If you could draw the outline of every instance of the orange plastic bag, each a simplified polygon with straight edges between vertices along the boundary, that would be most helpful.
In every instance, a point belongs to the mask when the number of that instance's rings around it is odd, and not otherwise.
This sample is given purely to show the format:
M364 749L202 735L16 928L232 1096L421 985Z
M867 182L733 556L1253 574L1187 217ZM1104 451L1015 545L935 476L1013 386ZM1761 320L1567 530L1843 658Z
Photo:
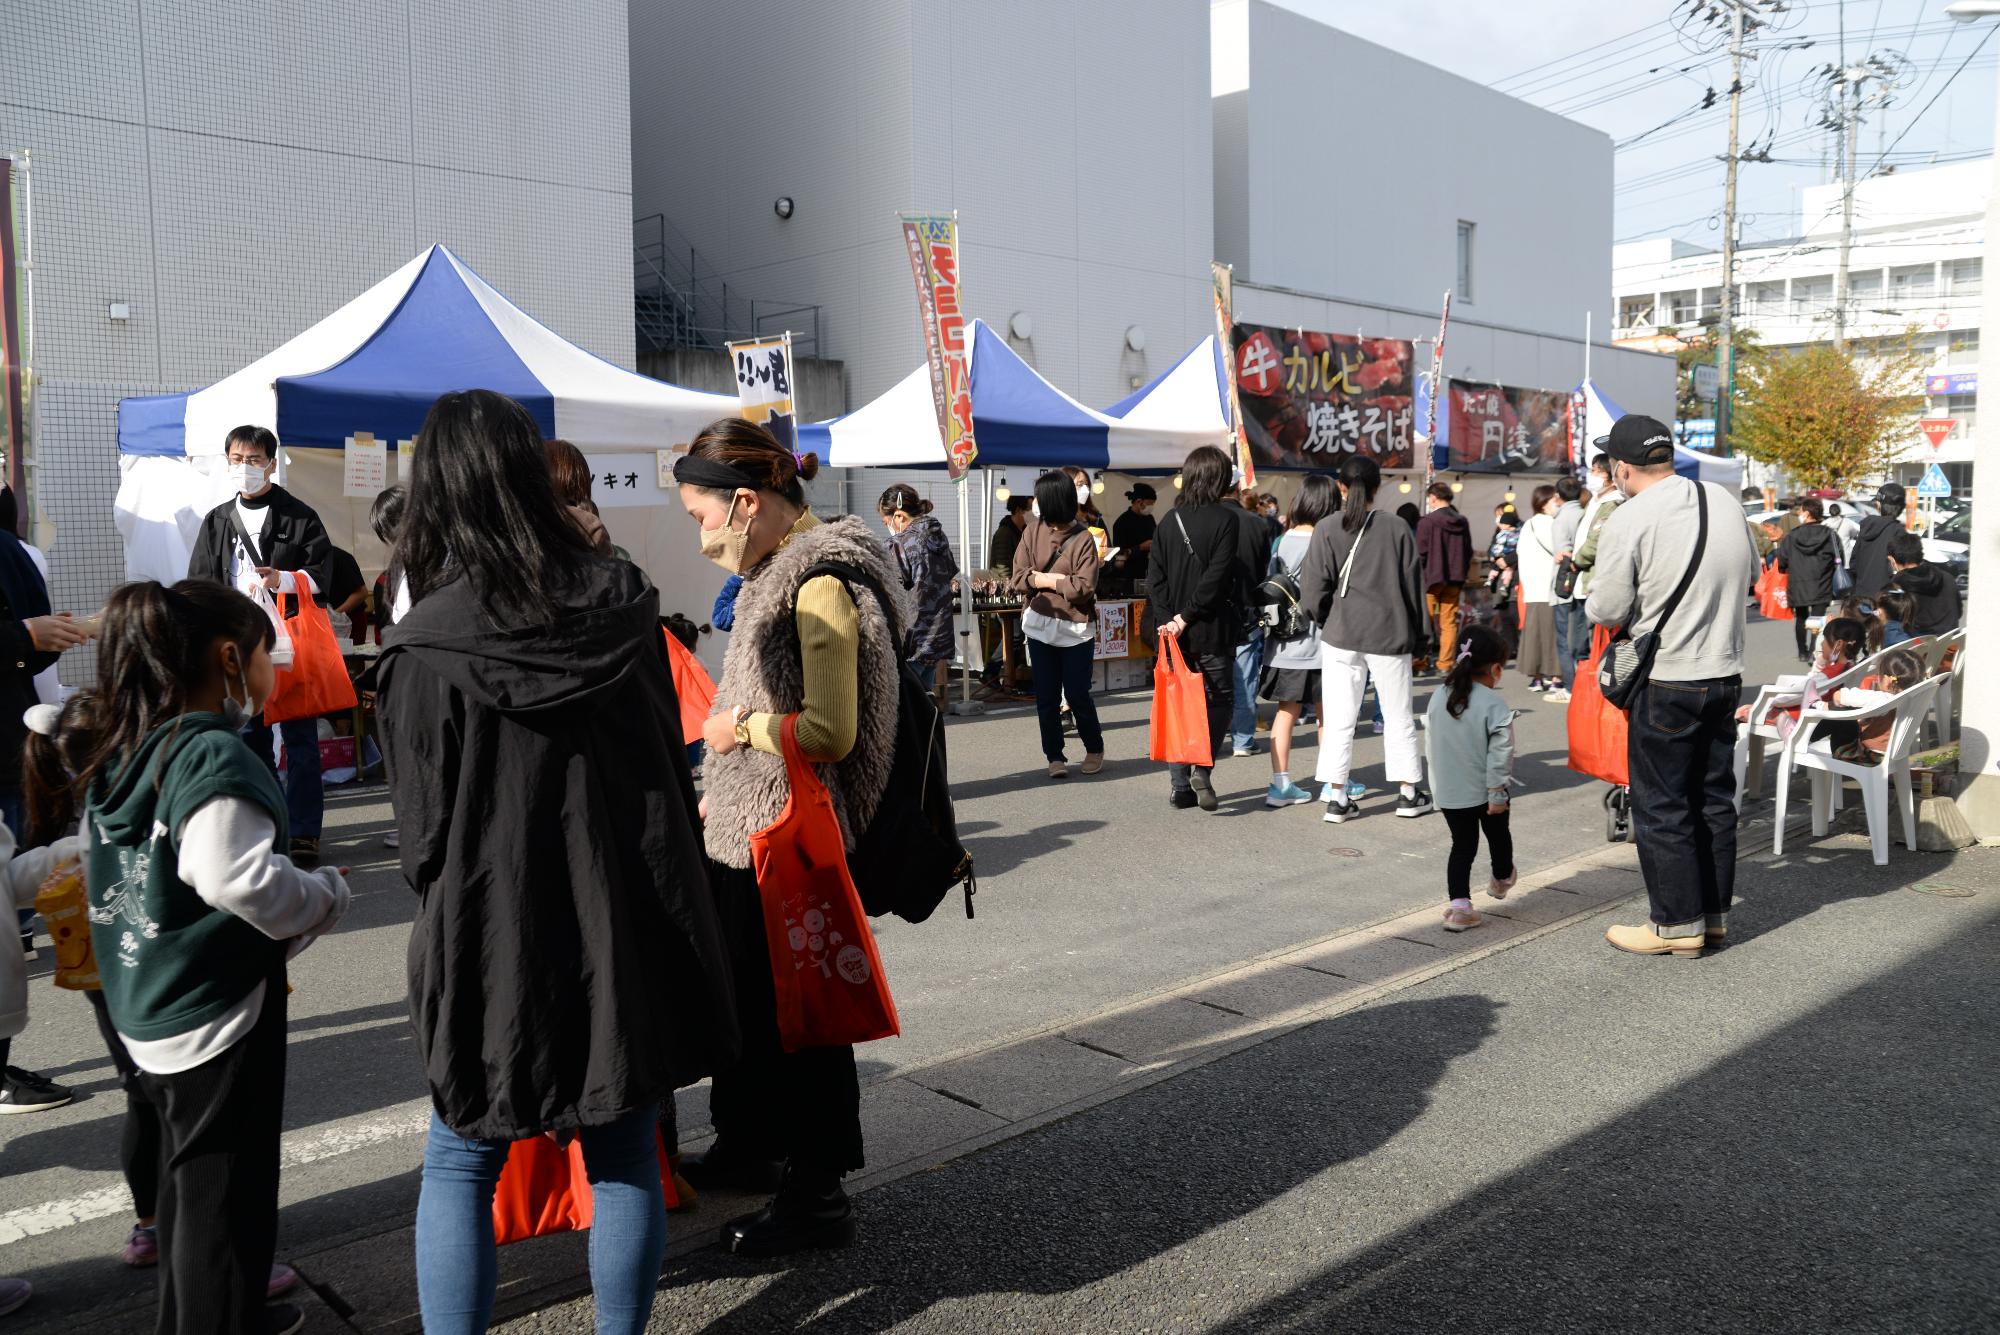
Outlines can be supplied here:
M781 1040L785 1051L854 1044L899 1034L899 1022L873 934L848 870L842 833L827 789L797 748L795 715L786 715L780 728L791 793L776 822L749 835L752 863L762 903Z
M496 1243L502 1245L544 1235L590 1228L594 1215L594 1205L580 1139L573 1139L566 1148L544 1134L514 1143L496 1185L492 1211ZM680 1204L668 1158L670 1149L656 1137L662 1186L668 1209Z
M1595 626L1589 658L1577 669L1567 716L1569 752L1568 769L1620 786L1630 783L1627 746L1629 718L1627 714L1608 703L1598 685L1598 664L1613 635L1610 627Z
M293 645L293 664L276 672L276 685L263 713L267 724L311 718L355 707L358 698L334 636L328 612L312 598L313 580L303 572L296 572L298 593L276 596L280 614Z
M1175 634L1161 635L1161 648L1155 662L1155 686L1151 719L1150 758L1157 761L1207 767L1212 765L1204 678L1201 673L1187 667Z
M678 699L684 743L702 740L705 722L711 712L716 692L714 681L700 660L671 633L662 628L662 632L667 648L673 682Z
M1759 611L1766 619L1781 620L1792 620L1788 594L1788 576L1775 563L1765 568L1757 581L1756 590Z

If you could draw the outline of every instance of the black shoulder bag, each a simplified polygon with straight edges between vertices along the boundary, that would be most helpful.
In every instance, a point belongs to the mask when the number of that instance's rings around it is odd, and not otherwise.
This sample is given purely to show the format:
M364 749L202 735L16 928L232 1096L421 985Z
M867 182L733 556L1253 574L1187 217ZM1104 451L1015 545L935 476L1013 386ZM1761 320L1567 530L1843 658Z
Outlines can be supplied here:
M1708 515L1705 495L1698 481L1695 485L1698 511L1697 539L1688 567L1650 630L1635 637L1621 627L1599 661L1598 684L1603 697L1615 708L1629 710L1640 687L1648 680L1659 645L1662 631L1688 591L1704 555L1708 530Z

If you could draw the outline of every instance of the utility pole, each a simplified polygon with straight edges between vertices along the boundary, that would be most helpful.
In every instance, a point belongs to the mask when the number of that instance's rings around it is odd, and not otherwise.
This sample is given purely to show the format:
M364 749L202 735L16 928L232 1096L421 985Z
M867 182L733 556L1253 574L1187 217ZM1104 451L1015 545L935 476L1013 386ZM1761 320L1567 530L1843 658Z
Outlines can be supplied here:
M1845 162L1842 193L1842 221L1835 286L1834 331L1833 344L1836 350L1845 350L1849 287L1849 275L1853 225L1853 210L1858 132L1860 79L1855 70L1843 69L1840 75L1841 118Z
M1731 81L1729 91L1728 132L1719 315L1719 382L1715 414L1715 447L1718 454L1727 456L1733 453L1731 439L1733 396L1734 349L1733 345L1734 319L1737 182L1739 166L1739 116L1745 22L1742 2L1731 5Z

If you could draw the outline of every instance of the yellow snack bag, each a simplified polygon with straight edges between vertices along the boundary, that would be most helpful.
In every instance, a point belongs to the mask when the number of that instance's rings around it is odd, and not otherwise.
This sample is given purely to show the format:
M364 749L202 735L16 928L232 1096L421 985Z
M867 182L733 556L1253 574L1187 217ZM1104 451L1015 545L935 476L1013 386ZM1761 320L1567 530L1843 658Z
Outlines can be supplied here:
M88 909L83 871L80 860L70 860L59 864L51 871L37 891L35 906L49 929L55 948L57 965L53 980L56 986L73 990L102 990L89 928Z

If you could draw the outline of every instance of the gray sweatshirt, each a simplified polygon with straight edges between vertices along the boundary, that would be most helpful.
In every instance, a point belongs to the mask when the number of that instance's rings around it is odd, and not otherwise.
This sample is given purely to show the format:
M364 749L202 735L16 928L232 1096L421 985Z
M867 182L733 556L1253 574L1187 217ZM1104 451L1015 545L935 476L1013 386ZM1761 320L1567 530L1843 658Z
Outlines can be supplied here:
M1586 611L1592 623L1628 627L1635 635L1654 629L1658 615L1689 565L1697 536L1697 495L1705 500L1708 518L1707 550L1687 592L1664 630L1650 676L1659 681L1701 681L1741 675L1747 598L1758 565L1738 500L1721 486L1675 477L1663 479L1617 507L1601 528Z

